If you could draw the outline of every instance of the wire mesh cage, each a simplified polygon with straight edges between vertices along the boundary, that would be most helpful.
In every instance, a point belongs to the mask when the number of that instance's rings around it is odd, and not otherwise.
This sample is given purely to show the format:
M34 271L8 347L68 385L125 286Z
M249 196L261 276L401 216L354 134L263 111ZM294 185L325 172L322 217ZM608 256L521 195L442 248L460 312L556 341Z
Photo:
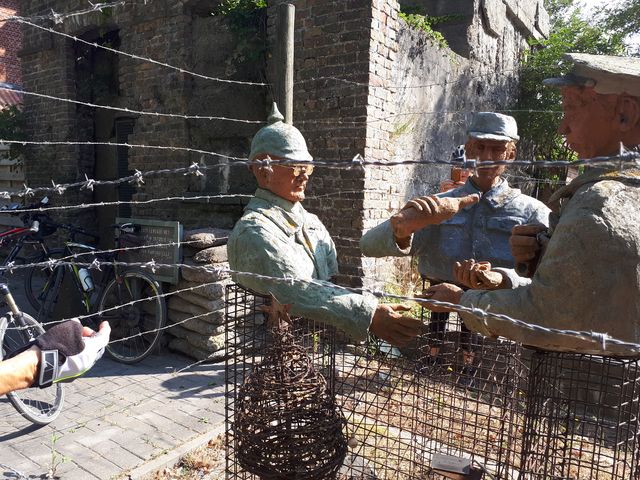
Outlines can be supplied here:
M525 398L522 388L526 369L521 359L521 349L513 342L491 340L465 331L457 317L437 314L432 318L424 318L427 329L414 346L401 352L378 342L347 349L338 349L337 374L337 391L347 419L351 450L348 456L344 479L406 479L481 478L482 472L487 471L496 478L515 478L513 472L518 464L518 452L524 420ZM459 460L457 468L449 468L442 464L442 455ZM466 476L450 477L455 471L464 472ZM433 322L441 323L435 329Z
M640 359L620 359L588 355L536 351L532 355L528 391L528 403L525 426L521 475L521 480L581 480L586 479L609 480L631 480L640 478Z
M523 480L640 480L640 360L618 359L586 355L533 351L505 339L489 339L467 331L456 315L423 313L424 333L410 347L399 350L373 338L362 344L353 343L331 328L306 320L295 320L295 336L317 370L326 378L329 395L334 395L346 422L344 429L349 448L340 471L331 477L339 480L478 479ZM242 469L237 458L237 439L234 432L239 388L264 357L269 340L261 307L266 300L232 284L227 289L227 479L260 479Z
M285 475L275 476L271 473L258 476L241 467L254 461L242 457L251 449L246 449L246 390L247 385L254 384L252 373L264 371L265 367L263 363L275 341L270 330L265 323L266 315L262 308L269 304L269 298L258 295L232 283L226 290L226 396L225 414L226 428L226 479L290 478ZM327 393L321 397L325 403L323 412L328 413L332 412L325 400L335 397L335 356L336 334L334 329L312 321L297 318L292 320L292 334L296 344L296 350L304 351L305 361L309 360L314 372L313 378L317 378L316 372L323 377L322 388ZM298 443L287 446L286 451L295 454L295 448L301 448L299 437L292 436L291 441ZM333 436L339 436L345 421L341 418L337 432L335 422L331 426ZM273 458L279 458L285 464L290 460L283 449ZM296 408L306 401L305 397L296 402ZM262 401L261 406L274 407L271 403ZM290 386L282 385L290 394ZM324 416L317 426L326 421ZM301 422L300 418L295 418L293 422ZM304 414L308 414L308 409L302 409ZM288 395L286 399L290 404L291 399ZM300 355L296 355L296 360L300 360ZM301 413L299 408L297 414Z

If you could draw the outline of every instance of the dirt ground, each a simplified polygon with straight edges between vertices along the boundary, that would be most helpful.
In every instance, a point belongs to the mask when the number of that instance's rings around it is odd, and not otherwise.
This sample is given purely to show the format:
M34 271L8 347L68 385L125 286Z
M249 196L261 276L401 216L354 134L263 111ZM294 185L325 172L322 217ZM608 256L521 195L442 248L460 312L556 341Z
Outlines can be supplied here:
M210 441L206 444L184 455L177 464L172 467L164 468L146 476L143 480L216 480L224 478L225 459L224 436L219 436Z

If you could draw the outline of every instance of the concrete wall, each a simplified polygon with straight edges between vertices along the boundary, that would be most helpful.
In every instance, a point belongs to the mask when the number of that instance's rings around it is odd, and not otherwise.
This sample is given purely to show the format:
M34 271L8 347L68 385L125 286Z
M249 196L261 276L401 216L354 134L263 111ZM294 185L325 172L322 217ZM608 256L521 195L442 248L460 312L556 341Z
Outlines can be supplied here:
M20 25L15 22L0 22L0 82L4 82L18 85L22 82L20 61L18 56L18 52L22 45L22 35ZM0 0L0 13L4 16L6 15L10 16L18 14L18 0Z

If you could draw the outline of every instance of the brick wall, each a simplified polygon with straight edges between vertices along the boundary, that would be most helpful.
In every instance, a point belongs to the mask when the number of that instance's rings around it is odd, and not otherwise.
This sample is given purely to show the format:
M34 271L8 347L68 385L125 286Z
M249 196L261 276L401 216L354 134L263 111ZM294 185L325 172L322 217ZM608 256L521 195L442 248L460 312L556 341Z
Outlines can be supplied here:
M21 85L22 81L20 60L18 56L18 53L22 45L22 34L19 23L14 22L0 22L0 82L4 82L19 85ZM0 0L0 14L5 15L14 15L18 14L18 0Z
M266 111L264 87L235 86L193 76L155 64L89 47L65 38L25 26L25 47L22 53L25 90L82 101L143 111L264 120ZM208 76L256 81L263 80L259 60L241 71L234 58L236 41L222 19L212 16L209 8L201 2L160 1L129 3L106 14L96 13L69 18L55 28L91 42L105 43L125 52L154 59ZM133 119L133 132L125 139L129 144L187 147L240 157L246 156L251 137L260 125L208 120L192 120L128 114L25 96L29 135L33 140L117 142L115 124L127 116ZM116 165L117 150L109 147L69 147L31 148L26 159L27 181L30 186L75 181L85 178L110 179L125 175ZM133 201L150 201L169 196L190 197L253 191L255 186L247 168L226 166L207 172L203 179L178 175L145 179L145 184L133 187ZM188 228L207 226L229 227L242 212L243 199L224 199L219 201L180 200L134 205L131 214L137 217L180 221ZM204 165L229 164L223 157L166 150L132 148L128 150L128 172L185 167L194 162ZM79 0L29 0L24 2L24 15L80 9L87 5ZM75 192L58 201L67 203L118 200L118 194L111 188L96 188L94 192ZM84 211L82 221L88 225L98 223L109 225L118 213L116 207ZM103 83L112 90L96 87L96 79L106 73L116 77Z
M302 132L308 143L309 150L317 161L350 161L357 154L364 155L367 141L367 122L369 95L369 51L372 17L370 1L356 0L299 0L292 2L296 7L295 48L294 123ZM358 241L362 232L362 213L364 206L364 172L360 169L346 170L317 167L310 181L304 206L319 216L330 232L337 246L341 276L338 280L342 283L355 286L361 285L362 268ZM272 1L269 8L269 37L272 43L275 38L275 21L278 1ZM271 81L276 77L275 65L270 64Z
M470 111L504 108L512 97L517 78L517 62L529 34L544 31L545 17L538 0L532 6L520 1L424 1L435 8L463 5L465 20L445 28L452 49L440 49L422 32L411 30L398 17L401 3L396 0L296 0L295 50L294 124L301 129L316 160L349 162L357 153L369 160L447 159L454 146L463 142ZM110 60L117 73L117 90L101 98L94 87L86 88L79 63L94 54L80 55L74 42L27 27L23 55L25 90L142 110L265 120L271 91L261 86L232 85L194 77L120 55ZM75 17L57 28L93 41L109 32L117 32L118 48L215 77L264 81L262 60L239 63L241 41L223 20L211 16L207 2L158 0L154 2L127 4L109 15L97 14ZM384 166L346 169L318 168L312 177L305 206L321 218L337 243L342 283L354 286L392 280L409 269L406 261L363 259L357 244L363 232L387 218L411 196L432 193L448 170L431 166ZM222 157L135 148L129 151L129 169L146 170L187 166L192 162L218 167L202 178L177 177L149 178L134 191L134 200L149 200L172 195L190 197L203 194L252 193L256 184L247 170ZM136 118L128 143L192 147L238 157L247 156L251 138L260 125L219 121L171 119L142 116ZM31 138L38 140L115 140L110 125L122 114L90 112L73 105L26 96L25 101ZM101 168L115 155L109 149L68 147L31 149L26 163L29 186L50 185L50 180L71 181L94 175L112 179L115 174ZM230 227L241 212L242 198L207 202L192 200L139 205L132 209L135 216L181 221L189 228L208 226ZM25 0L23 15L72 10L84 6L80 0ZM269 83L275 79L277 65L274 57L275 13L282 0L270 0L267 13L268 61L266 73ZM108 199L110 194L101 191L71 193L68 202ZM100 213L86 211L87 222Z

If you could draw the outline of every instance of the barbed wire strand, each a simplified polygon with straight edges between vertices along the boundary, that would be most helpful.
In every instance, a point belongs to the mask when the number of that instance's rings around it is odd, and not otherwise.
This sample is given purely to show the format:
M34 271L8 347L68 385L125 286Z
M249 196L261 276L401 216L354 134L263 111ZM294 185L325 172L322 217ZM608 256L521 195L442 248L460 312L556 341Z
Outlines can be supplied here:
M294 81L295 85L300 86L310 83L333 81L354 86L361 86L369 88L382 88L390 90L422 89L427 88L452 86L462 82L466 83L488 77L502 77L508 80L514 79L513 75L521 71L523 67L519 65L517 67L508 69L501 69L499 73L495 70L488 70L475 74L466 75L451 81L447 80L440 82L414 85L408 84L388 84L385 80L378 84L351 80L343 77L327 76L315 77ZM142 61L151 63L202 79L239 85L271 87L271 83L259 82L241 81L208 76L150 58L130 53L83 39L54 29L33 23L27 17L11 16L0 13L0 20L7 21L16 21L47 32L67 38L73 41L86 44L92 47L103 49L119 55ZM53 21L62 18L60 14L52 13L48 18ZM359 73L347 73L346 76L363 75ZM94 9L87 12L81 11L77 14L93 13ZM525 66L529 70L537 70L537 67Z
M280 160L267 159L250 161L246 158L229 156L216 152L193 149L186 147L158 146L105 142L80 142L62 141L58 142L42 141L25 141L0 139L0 144L41 145L88 145L154 149L191 152L209 155L233 161L225 164L205 165L193 163L188 167L183 167L143 172L136 170L134 174L114 180L97 180L87 178L83 181L57 185L52 179L53 187L26 187L20 191L9 192L9 191L0 192L0 198L23 197L45 192L55 192L61 194L71 188L83 188L92 189L97 185L118 185L124 183L144 184L144 177L150 177L171 174L180 174L201 176L203 171L239 165L247 166L254 165L287 165L303 163L309 163L308 160L296 160L292 159ZM482 167L505 166L516 166L546 168L573 167L588 165L597 165L603 167L613 167L621 169L625 166L640 166L640 153L633 151L622 151L616 155L574 160L527 160L481 161ZM312 165L333 169L350 169L359 167L378 166L423 165L444 165L472 169L477 169L481 163L473 159L459 160L395 160L385 161L367 160L358 154L351 161L339 160L330 161L324 160L315 160Z
M90 268L99 268L103 266L121 266L127 268L133 267L154 270L161 268L168 268L183 267L200 270L219 275L229 274L239 277L249 277L261 280L292 285L296 283L311 284L323 287L330 287L353 293L373 295L377 298L390 298L450 309L457 312L468 313L484 321L488 319L496 320L501 323L508 323L531 331L559 335L570 336L584 340L595 341L605 350L607 343L623 347L635 353L640 353L640 344L620 340L600 332L550 328L528 323L522 320L516 319L504 314L496 313L484 310L477 307L470 307L454 303L394 294L365 288L348 287L312 279L306 279L291 277L284 278L234 270L227 268L212 267L211 265L199 266L184 264L161 264L154 261L144 262L101 262L96 260L90 263L60 262L53 259L42 264L52 269L58 266L84 266ZM106 312L112 311L160 297L161 298L219 283L215 281L198 286L191 287L136 300L101 311L75 317L81 320L101 315ZM70 319L64 319L40 324L45 325L60 323Z
M220 116L214 116L192 115L172 113L156 112L152 112L120 107L92 103L35 92L23 90L18 90L14 88L0 85L0 90L16 92L22 95L31 96L89 107L113 111L123 112L131 114L157 117L174 118L192 120L227 121L232 122L250 124L256 124L260 125L266 123L262 120L248 120L231 118Z
M59 36L67 38L75 42L81 43L133 59L150 63L201 79L217 82L238 85L269 87L270 83L241 81L209 76L180 67L175 66L155 59L127 52L104 45L82 39L76 36L72 35L47 27L39 25L19 17L10 17L0 13L0 20L8 21L15 21Z
M14 21L18 22L27 21L51 21L57 24L63 23L66 19L98 12L103 13L104 10L118 7L130 3L130 0L120 0L115 2L105 3L100 3L92 4L90 1L91 6L83 9L62 13L58 13L52 9L50 14L33 15L28 17L16 15L11 15L0 13L0 16L4 17L0 21Z

